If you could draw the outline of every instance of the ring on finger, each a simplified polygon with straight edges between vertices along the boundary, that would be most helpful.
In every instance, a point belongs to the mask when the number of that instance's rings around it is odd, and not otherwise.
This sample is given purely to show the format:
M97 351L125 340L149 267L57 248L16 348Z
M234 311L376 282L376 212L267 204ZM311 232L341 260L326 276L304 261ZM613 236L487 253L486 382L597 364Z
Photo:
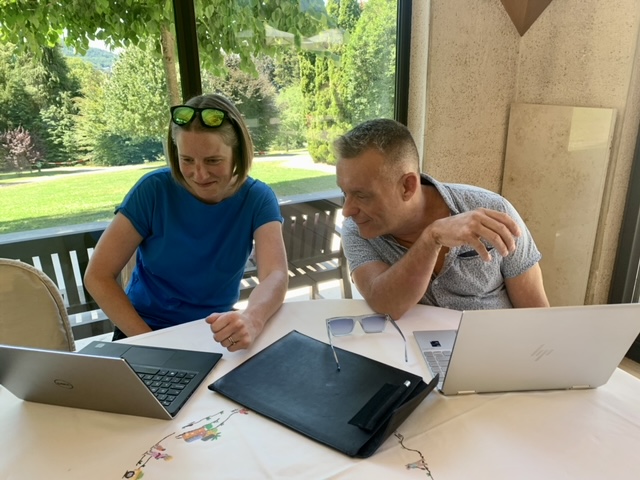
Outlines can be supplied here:
M233 338L231 335L226 339L229 341L230 345L231 346L235 345L237 343Z

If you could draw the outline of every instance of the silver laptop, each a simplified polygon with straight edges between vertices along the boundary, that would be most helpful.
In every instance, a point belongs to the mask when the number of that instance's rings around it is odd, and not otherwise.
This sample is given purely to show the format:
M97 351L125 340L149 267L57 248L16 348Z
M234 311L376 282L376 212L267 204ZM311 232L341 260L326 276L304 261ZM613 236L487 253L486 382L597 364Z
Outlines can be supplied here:
M445 395L473 393L538 390L595 388L606 383L640 332L640 304L617 304L611 305L466 311L462 312L458 330L415 331L414 336L433 375L440 374L438 389Z
M203 352L131 345L118 342L92 342L79 352L75 353L0 345L0 383L19 398L32 402L171 420L174 417L222 356L218 353Z

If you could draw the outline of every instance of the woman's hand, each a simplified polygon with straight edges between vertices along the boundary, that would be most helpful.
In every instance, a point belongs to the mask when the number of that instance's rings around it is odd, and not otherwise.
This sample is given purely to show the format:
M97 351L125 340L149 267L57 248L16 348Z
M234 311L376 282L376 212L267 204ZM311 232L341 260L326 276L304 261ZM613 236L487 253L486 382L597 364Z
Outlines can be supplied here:
M214 340L232 352L248 348L254 341L262 329L261 322L253 321L244 311L232 311L221 313L213 313L205 319L210 326Z

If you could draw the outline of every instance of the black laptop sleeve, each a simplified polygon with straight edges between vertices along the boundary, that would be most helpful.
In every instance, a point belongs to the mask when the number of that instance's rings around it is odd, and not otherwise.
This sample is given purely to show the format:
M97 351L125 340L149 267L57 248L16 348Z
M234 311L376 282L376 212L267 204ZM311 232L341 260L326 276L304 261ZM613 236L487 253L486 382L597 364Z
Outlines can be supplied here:
M370 457L437 384L437 376L428 385L419 376L341 349L336 349L342 369L338 372L330 346L296 331L292 331L213 383L209 388L248 408L315 440L353 457Z

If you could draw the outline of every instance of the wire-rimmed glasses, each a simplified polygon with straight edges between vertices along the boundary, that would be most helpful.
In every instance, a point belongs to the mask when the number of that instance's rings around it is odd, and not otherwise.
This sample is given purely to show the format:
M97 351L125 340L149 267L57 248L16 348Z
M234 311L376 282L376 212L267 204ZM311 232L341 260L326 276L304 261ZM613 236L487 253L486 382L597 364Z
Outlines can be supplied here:
M404 344L404 350L405 362L408 362L407 347L406 338L394 320L388 314L366 314L357 316L347 316L333 317L326 319L327 333L330 344L337 366L338 372L341 369L335 348L332 341L332 336L345 336L351 334L355 326L356 320L360 325L365 333L380 333L384 331L388 320L392 324L402 337Z

